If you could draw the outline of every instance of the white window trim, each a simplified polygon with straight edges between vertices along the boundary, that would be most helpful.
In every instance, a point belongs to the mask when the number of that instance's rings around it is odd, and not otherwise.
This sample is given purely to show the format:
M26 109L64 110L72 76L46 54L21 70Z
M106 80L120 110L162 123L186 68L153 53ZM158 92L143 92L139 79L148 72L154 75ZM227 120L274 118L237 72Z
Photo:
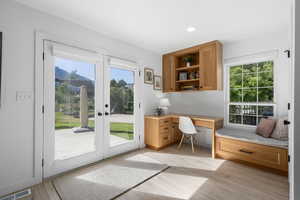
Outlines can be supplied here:
M225 105L224 110L225 115L224 117L225 123L225 127L242 128L246 128L253 129L257 126L238 124L229 123L229 106L230 102L229 97L230 97L229 76L229 70L231 66L249 64L259 62L268 61L272 60L274 64L273 67L273 76L274 84L273 82L274 98L274 102L272 103L262 103L259 105L272 105L274 108L274 117L276 117L278 112L277 107L278 98L277 91L277 84L278 78L277 78L278 56L278 50L269 50L271 51L267 51L254 54L237 57L229 58L224 60L224 86L225 91L224 100ZM242 103L240 104L246 105L258 105L255 103ZM240 103L232 103L234 104L238 104Z

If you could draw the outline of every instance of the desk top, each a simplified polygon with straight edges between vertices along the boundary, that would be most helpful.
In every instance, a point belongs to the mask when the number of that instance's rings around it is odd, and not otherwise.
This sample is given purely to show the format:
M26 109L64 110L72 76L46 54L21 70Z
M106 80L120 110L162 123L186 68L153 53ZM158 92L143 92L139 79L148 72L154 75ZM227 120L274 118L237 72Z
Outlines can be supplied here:
M219 117L215 117L202 115L192 115L184 114L172 113L170 114L158 116L156 115L145 115L145 118L160 119L170 118L170 117L174 118L178 118L180 116L187 116L191 118L193 120L197 120L213 122L223 121L223 118Z

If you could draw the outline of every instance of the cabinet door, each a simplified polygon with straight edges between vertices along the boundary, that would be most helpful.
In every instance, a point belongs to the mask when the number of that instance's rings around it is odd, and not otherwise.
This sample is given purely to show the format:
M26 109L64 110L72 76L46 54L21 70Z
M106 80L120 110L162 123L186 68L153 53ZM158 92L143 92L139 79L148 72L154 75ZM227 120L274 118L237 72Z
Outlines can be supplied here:
M163 92L171 92L175 90L175 81L174 77L175 63L174 56L168 55L164 55L163 58Z
M216 90L217 88L217 66L216 49L216 45L212 45L208 46L201 48L199 53L200 61L200 89L203 90Z

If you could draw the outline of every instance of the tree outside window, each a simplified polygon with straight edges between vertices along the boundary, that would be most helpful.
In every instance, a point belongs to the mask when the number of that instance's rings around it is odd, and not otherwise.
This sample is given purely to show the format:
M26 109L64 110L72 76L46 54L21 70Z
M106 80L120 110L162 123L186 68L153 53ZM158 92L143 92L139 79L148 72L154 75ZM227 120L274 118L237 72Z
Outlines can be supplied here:
M254 126L258 124L261 118L274 115L274 79L273 75L274 61L265 61L263 62L254 63L242 65L231 66L229 72L229 123L235 124L252 125Z

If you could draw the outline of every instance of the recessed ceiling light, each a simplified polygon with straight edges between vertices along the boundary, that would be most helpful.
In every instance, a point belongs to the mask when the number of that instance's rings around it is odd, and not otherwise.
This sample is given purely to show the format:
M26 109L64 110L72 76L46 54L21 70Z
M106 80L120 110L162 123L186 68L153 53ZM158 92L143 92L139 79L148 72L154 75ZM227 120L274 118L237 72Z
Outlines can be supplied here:
M192 32L196 30L196 28L194 27L189 27L185 30L188 32Z

